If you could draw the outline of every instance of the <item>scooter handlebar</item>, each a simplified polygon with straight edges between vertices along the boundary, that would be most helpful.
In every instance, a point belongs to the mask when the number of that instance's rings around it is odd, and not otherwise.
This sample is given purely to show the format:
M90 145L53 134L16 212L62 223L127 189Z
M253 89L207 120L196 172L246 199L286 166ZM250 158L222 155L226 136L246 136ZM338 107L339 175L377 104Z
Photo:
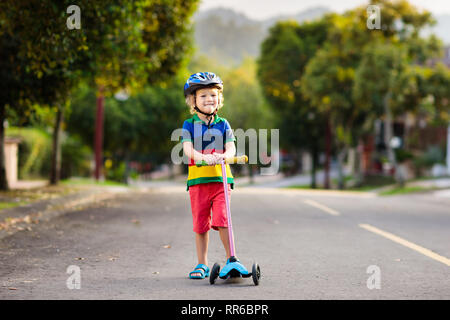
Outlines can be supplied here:
M228 164L243 164L248 162L248 157L245 155L241 155L243 156L237 156L233 157L225 158L225 163ZM200 163L196 163L196 166L200 167L201 166L208 166L208 165L204 160Z

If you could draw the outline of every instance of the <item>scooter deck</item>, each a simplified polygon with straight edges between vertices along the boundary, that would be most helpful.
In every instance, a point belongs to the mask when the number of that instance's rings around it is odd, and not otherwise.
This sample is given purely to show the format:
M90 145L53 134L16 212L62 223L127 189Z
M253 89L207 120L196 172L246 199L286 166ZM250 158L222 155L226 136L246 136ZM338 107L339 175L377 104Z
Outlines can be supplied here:
M219 278L224 279L226 279L230 277L245 277L243 278L250 277L252 274L239 262L231 262L227 264L226 264L219 274Z

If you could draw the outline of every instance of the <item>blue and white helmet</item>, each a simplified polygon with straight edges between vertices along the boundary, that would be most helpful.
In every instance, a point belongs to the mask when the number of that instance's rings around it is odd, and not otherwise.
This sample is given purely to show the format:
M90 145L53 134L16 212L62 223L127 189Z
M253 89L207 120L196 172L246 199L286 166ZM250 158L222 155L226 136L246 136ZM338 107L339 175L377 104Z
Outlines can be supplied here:
M199 72L194 74L193 74L189 77L184 86L184 95L186 96L192 93L196 90L202 87L208 86L215 85L221 88L222 90L223 86L223 83L219 76L211 72Z

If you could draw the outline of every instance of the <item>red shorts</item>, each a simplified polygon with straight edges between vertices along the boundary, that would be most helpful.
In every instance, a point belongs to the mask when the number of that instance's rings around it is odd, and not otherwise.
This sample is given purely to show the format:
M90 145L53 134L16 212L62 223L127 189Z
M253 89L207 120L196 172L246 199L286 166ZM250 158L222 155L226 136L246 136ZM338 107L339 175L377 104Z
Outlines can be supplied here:
M218 230L218 227L228 227L227 218L226 205L224 191L222 182L212 182L210 183L206 183L190 186L189 189L193 222L193 231L201 234L211 229ZM230 184L228 184L228 197L230 203L231 191Z

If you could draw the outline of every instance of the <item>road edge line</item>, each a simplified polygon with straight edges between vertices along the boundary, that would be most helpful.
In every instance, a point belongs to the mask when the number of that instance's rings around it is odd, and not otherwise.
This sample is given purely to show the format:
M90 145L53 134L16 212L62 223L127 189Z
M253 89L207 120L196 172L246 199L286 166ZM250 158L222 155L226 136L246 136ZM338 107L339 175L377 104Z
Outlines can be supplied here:
M326 206L319 203L315 201L308 199L304 199L303 202L309 205L317 208L331 215L335 216L339 216L340 214L339 212Z
M397 236L393 234L382 230L368 224L359 224L358 226L366 230L379 235L390 240L409 248L424 255L428 257L444 264L450 267L450 259L440 255L430 250L415 244L407 240Z

